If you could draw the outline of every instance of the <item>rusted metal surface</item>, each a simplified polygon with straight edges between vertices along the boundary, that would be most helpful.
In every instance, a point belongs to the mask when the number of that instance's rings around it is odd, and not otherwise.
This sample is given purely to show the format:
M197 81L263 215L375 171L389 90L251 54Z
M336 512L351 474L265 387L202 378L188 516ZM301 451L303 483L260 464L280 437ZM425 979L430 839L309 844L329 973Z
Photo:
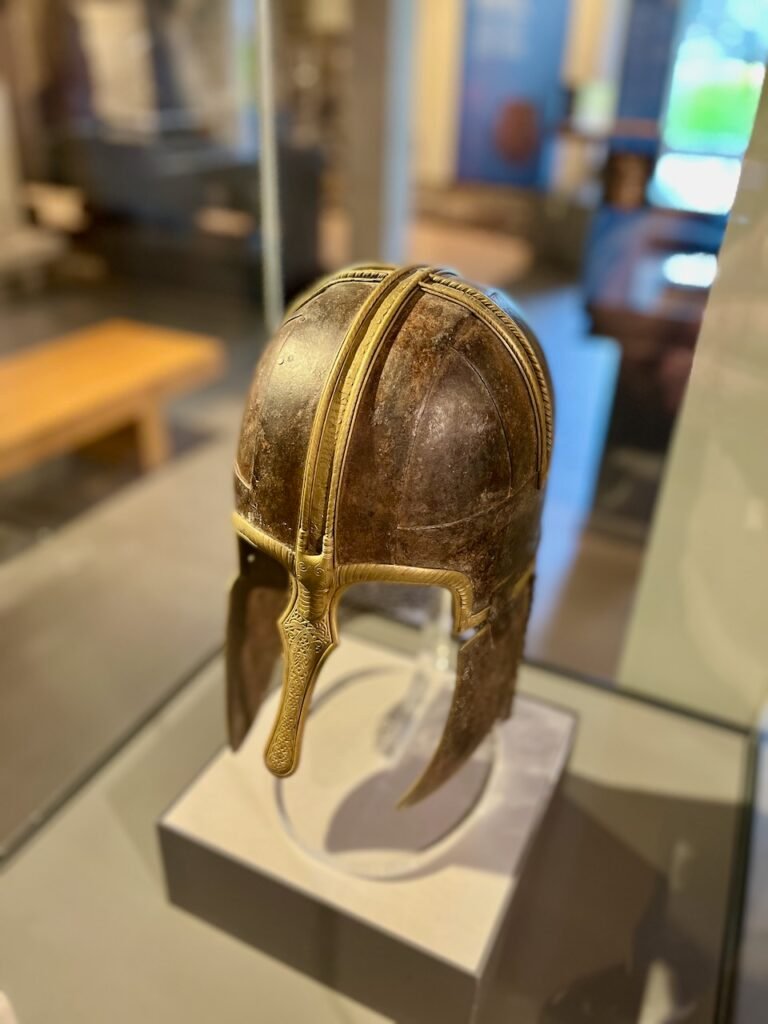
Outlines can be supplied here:
M543 495L552 444L552 394L543 356L529 329L505 297L476 289L449 272L427 268L355 267L321 282L292 308L258 365L244 419L236 466L236 524L241 546L241 574L232 591L228 637L228 694L231 743L238 746L255 717L281 644L284 658L282 703L266 754L267 766L278 775L290 774L298 763L302 727L317 674L338 640L335 611L342 589L354 582L376 580L446 586L454 596L454 632L473 631L460 648L455 694L442 739L429 766L405 797L406 803L425 798L455 772L485 737L496 719L509 713L529 609Z

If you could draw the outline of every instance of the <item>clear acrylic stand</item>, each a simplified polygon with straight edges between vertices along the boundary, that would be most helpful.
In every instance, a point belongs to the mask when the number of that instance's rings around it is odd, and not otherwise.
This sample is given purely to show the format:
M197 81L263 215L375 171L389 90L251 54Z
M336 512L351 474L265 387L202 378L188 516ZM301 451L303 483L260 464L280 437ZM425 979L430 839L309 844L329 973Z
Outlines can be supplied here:
M449 609L443 604L428 621L418 655L404 627L365 617L342 633L342 641L321 672L304 741L300 771L288 780L276 780L264 768L263 753L277 707L278 691L271 693L239 752L223 751L190 784L160 822L161 850L170 899L177 905L302 972L306 972L391 1018L461 1024L474 1020L510 901L514 898L530 845L563 771L574 734L573 715L520 694L513 713L458 774L422 803L400 811L396 804L432 756L454 687Z
M457 644L451 634L452 614L450 594L442 590L432 595L429 616L422 630L421 648L411 671L366 664L356 671L334 676L332 656L324 668L307 725L300 773L274 783L283 826L304 852L346 873L369 878L396 877L411 873L426 863L468 817L484 791L491 772L495 748L493 737L488 738L464 767L432 796L412 807L400 808L397 804L429 762L441 736L454 689Z

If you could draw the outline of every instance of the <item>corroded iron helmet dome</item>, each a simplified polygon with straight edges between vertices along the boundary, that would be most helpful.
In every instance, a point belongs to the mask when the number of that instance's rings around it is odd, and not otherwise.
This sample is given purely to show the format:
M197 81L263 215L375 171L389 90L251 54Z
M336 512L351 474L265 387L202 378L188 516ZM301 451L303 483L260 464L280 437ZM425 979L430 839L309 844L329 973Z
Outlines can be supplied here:
M436 753L403 801L413 803L435 790L465 762L498 719L509 714L530 604L543 493L553 437L551 391L544 358L529 328L506 296L473 287L449 271L418 267L355 267L328 277L296 302L258 363L244 419L235 470L236 508L234 519L240 546L240 575L232 588L227 643L228 711L231 744L238 747L254 719L283 644L283 689L278 715L266 751L266 765L277 775L289 775L297 766L303 722L320 667L337 642L336 607L343 588L365 580L444 586L453 594L454 632L461 637L454 696Z

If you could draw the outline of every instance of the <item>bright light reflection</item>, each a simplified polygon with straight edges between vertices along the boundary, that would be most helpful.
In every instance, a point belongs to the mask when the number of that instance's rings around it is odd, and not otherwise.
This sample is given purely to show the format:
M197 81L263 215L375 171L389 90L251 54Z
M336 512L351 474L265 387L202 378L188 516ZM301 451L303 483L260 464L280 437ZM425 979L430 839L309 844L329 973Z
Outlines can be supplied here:
M717 267L717 257L710 253L699 252L695 253L677 253L666 258L663 264L663 274L670 283L677 286L688 287L707 288L711 286L715 278Z
M651 188L653 201L659 205L712 214L727 214L731 209L737 190L742 160L737 158L699 155L669 152L661 156L657 164Z

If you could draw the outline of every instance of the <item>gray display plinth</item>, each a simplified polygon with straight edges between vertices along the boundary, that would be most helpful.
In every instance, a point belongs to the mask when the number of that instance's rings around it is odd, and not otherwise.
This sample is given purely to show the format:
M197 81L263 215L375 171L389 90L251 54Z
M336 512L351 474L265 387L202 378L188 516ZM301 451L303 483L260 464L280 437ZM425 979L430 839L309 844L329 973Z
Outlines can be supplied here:
M420 767L413 756L394 766L388 762L386 736L408 691L414 661L398 653L352 638L344 640L323 671L307 726L301 770L289 780L274 780L261 760L274 707L266 705L243 748L235 755L226 750L213 760L162 818L159 828L168 893L172 902L274 957L397 1020L463 1022L475 1019L484 993L483 981L528 849L567 760L575 725L572 714L519 696L511 719L497 728L492 742L447 786L412 809L395 810L393 783L402 791Z

